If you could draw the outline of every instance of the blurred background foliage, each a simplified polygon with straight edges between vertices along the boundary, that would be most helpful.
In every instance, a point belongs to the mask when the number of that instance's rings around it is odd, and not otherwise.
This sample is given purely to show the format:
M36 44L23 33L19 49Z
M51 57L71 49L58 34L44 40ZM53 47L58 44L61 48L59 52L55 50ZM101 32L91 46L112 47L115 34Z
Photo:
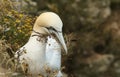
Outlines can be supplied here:
M63 21L64 25L63 29L64 33L64 37L65 37L68 48L68 53L67 55L63 55L62 64L62 71L69 77L120 77L120 38L120 6L120 0L1 0L0 3L0 62L1 60L0 66L2 66L2 71L0 67L0 73L1 71L2 73L4 67L4 71L13 71L14 65L14 64L11 59L13 56L12 52L13 53L19 48L27 42L31 33L34 22L38 15L43 12L47 11L51 11L55 12L60 16Z

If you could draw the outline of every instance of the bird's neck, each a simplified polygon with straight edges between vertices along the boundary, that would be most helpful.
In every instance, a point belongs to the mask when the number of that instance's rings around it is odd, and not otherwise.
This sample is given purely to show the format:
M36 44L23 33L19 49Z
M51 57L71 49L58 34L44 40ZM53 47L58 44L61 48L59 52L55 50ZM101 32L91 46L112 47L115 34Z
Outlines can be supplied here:
M38 32L34 30L33 31L30 37L29 41L32 41L44 44L46 44L47 40L47 36L49 36L42 33Z
M35 55L36 55L42 54L41 58L43 56L44 57L45 56L45 52L47 39L47 35L45 35L41 33L34 31L33 31L28 42L28 46L29 44L31 48L32 47L34 50Z

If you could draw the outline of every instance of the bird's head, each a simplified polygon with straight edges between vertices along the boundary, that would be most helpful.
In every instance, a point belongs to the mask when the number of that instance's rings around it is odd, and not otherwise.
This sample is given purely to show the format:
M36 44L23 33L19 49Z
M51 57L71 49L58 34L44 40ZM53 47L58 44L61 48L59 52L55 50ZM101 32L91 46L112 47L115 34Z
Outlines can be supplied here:
M39 16L35 22L33 29L38 32L41 33L45 34L49 36L50 35L54 35L56 39L60 44L67 54L67 49L62 33L62 29L63 25L62 21L59 16L55 13L51 12L46 12L44 13L43 13Z

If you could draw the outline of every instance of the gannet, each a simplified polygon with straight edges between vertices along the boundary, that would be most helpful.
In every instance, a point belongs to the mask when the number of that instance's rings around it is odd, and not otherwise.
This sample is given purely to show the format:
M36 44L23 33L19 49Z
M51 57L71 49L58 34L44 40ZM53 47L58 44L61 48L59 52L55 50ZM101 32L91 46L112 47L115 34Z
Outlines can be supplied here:
M39 14L41 15L37 18L33 27L33 30L29 39L28 42L15 53L15 57L19 62L23 68L23 71L33 76L41 75L42 76L46 77L50 75L49 73L54 72L52 73L57 72L59 77L60 72L61 74L60 67L62 65L59 65L61 60L61 50L60 50L61 48L64 49L65 52L67 52L67 48L62 34L62 29L63 25L62 21L59 16L55 13L51 12L46 12L41 14ZM50 40L52 39L52 41L56 41L55 42L57 46L58 44L58 52L56 52L60 54L57 56L55 52L53 51L57 51L57 50L54 50L52 51L52 48L49 47L49 42L52 44L54 43L49 41ZM52 55L48 55L50 54L52 53L50 52L54 52ZM57 63L57 58L58 56L58 61ZM53 46L54 46L54 45L50 45ZM54 47L53 49L55 49ZM55 57L54 56L55 55L56 55ZM56 58L55 60L54 58ZM56 64L58 63L58 65Z

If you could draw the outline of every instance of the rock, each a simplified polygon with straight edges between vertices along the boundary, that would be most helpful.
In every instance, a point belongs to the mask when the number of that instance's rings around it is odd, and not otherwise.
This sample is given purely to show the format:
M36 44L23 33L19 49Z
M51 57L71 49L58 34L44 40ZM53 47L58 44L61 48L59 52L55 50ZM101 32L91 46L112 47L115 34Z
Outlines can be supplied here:
M112 3L120 3L120 0L111 0Z
M36 2L35 2L31 0L26 1L24 0L12 0L14 7L14 9L20 12L23 11L27 13L30 12L28 13L33 13L37 12L37 10L36 6L37 6ZM29 8L29 9L28 10L28 8Z
M111 12L110 7L110 0L89 0L83 1L85 0L81 0L76 4L80 4L79 5L80 8L78 8L80 16L81 23L85 25L98 25L105 21L108 16L110 16Z
M106 51L108 51L110 53L117 54L115 55L120 54L119 50L120 52L120 40L119 42L120 34L120 19L119 21L120 15L119 16L120 11L119 10L115 10L115 12L114 10L111 16L110 16L108 20L105 20L107 21L103 23L105 24L101 25L102 34L104 38L106 41L105 40L106 44Z

